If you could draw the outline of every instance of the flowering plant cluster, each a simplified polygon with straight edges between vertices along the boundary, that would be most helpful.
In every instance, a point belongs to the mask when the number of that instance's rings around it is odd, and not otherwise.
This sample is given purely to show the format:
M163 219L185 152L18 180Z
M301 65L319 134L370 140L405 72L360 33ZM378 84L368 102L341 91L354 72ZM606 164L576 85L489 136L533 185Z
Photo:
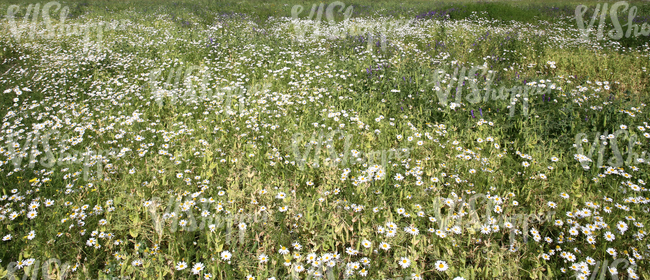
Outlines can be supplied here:
M650 46L647 42L586 39L575 25L575 8L507 6L527 16L514 20L495 10L494 3L438 4L380 2L366 6L337 2L312 10L314 15L331 11L333 20L318 25L319 36L302 36L298 25L313 22L307 12L290 4L217 2L144 3L138 0L128 3L72 2L66 24L128 20L128 29L103 32L102 48L88 48L83 38L71 36L17 40L12 32L0 33L0 103L0 278L133 279L534 279L650 278L648 232L648 166L650 81L647 74ZM387 48L379 51L367 36L345 36L348 29L387 34ZM0 10L15 11L13 19L45 9L41 6L0 5ZM0 21L0 29L11 30L20 20ZM409 23L385 29L387 21L399 19Z

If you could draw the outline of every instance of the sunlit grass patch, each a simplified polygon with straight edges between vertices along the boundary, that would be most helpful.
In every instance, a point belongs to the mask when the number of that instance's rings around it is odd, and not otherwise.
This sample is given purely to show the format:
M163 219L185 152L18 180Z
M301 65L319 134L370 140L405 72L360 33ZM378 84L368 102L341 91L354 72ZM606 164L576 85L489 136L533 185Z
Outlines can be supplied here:
M348 279L411 277L415 279L532 279L586 277L617 273L618 277L648 278L647 202L650 126L647 122L649 44L582 38L571 13L575 6L498 3L345 3L334 21L307 17L312 4L302 3L304 17L292 17L293 4L274 2L136 2L60 3L70 7L69 27L104 26L102 36L66 33L49 38L44 22L23 22L28 3L21 3L16 23L24 29L19 41L6 20L0 33L1 69L0 196L0 275L36 276L50 259L60 261L46 272L77 278L117 277L175 279L307 278Z

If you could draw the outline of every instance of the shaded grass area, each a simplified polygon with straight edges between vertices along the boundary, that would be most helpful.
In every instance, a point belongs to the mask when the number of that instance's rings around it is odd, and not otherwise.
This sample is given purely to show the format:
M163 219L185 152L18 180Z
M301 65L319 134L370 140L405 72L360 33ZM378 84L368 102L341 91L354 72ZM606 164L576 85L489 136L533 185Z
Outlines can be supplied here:
M573 16L577 5L587 5L592 9L601 2L591 0L587 1L506 1L493 2L479 1L364 1L355 0L341 2L346 6L354 6L353 16L392 15L396 16L425 18L429 16L449 15L453 19L465 18L475 12L486 13L489 18L507 21L514 20L522 22L533 22L539 20L555 20L561 16ZM281 1L277 0L265 1L246 0L241 1L183 0L170 1L150 0L108 1L104 0L93 1L78 0L64 2L71 7L69 18L75 18L89 11L99 15L103 14L107 15L127 9L133 9L140 13L159 9L163 7L169 9L170 14L192 13L206 20L210 19L206 14L215 12L220 14L239 13L244 13L263 19L273 16L291 16L291 10L294 5L302 5L308 12L312 5L324 4L326 8L331 3L322 1ZM638 8L637 23L647 22L650 18L650 5L645 1L627 1ZM24 5L41 2L33 0L22 1L10 0L2 3Z

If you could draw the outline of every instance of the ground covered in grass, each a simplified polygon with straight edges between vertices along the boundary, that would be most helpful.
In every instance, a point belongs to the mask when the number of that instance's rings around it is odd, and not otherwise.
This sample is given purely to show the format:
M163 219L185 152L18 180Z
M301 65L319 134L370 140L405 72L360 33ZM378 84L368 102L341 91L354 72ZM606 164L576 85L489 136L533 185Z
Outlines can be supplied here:
M53 277L69 279L116 277L135 279L468 279L592 279L609 278L648 279L648 188L650 125L647 111L650 55L648 36L598 40L596 28L586 37L575 20L576 5L588 4L587 21L593 14L596 2L563 4L342 2L318 20L318 3L181 1L63 2L50 7L51 23L43 16L46 2L2 2L0 8L4 17L0 37L0 114L3 118L0 133L0 277ZM635 3L637 25L650 21L649 4ZM614 28L609 18L604 32ZM622 24L627 23L627 13L621 13Z

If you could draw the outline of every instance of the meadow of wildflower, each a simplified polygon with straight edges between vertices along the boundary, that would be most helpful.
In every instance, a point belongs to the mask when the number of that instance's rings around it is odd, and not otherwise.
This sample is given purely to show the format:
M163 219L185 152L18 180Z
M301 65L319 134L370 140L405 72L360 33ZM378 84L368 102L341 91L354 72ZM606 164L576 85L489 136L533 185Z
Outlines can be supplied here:
M170 0L70 1L0 0L0 117L0 279L650 279L648 229L650 218L646 185L650 178L650 116L645 108L650 100L650 3L639 1L340 1Z

